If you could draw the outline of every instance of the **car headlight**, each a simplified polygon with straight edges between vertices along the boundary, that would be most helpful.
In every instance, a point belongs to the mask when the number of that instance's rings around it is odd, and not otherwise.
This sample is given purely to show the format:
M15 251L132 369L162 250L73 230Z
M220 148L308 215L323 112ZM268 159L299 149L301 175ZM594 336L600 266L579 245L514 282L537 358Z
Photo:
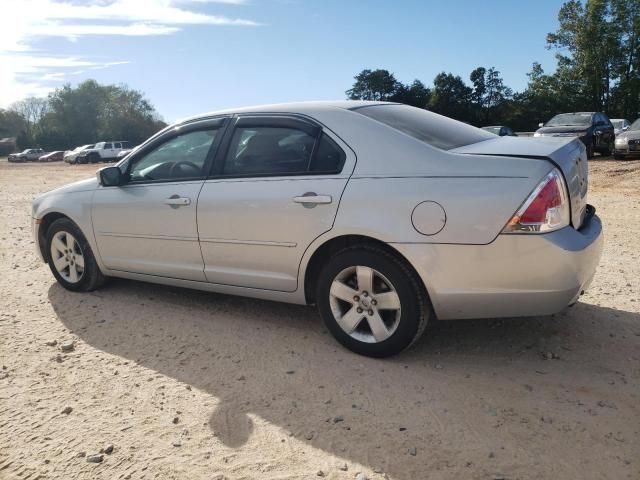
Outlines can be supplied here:
M627 137L623 137L621 138L616 138L615 140L615 144L621 145L625 145L629 142L628 141Z
M536 132L535 132L533 136L534 137L542 137L543 135L542 133Z

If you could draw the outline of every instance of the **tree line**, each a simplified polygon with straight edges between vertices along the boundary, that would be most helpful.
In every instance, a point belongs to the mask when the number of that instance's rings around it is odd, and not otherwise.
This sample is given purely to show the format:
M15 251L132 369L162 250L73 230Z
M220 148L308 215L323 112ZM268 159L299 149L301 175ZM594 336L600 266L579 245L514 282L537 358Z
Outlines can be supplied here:
M640 0L587 0L584 4L578 0L564 2L558 13L559 29L547 35L546 42L547 48L556 50L557 69L553 74L546 74L538 62L534 62L528 75L528 83L523 92L515 92L505 84L498 70L494 68L478 67L469 74L468 83L459 76L444 72L438 74L428 88L420 79L405 85L396 79L393 74L384 69L364 70L354 77L355 83L345 94L351 99L394 101L426 109L478 126L504 124L518 130L534 130L539 122L546 121L557 113L579 111L604 111L611 118L627 118L633 121L640 115Z
M94 80L87 80L74 87L67 85L57 89L45 98L30 97L15 103L6 110L0 109L0 137L16 137L16 146L20 149L37 146L47 150L61 150L70 149L80 145L111 140L129 140L134 146L166 126L152 105L140 92L123 85L101 85Z

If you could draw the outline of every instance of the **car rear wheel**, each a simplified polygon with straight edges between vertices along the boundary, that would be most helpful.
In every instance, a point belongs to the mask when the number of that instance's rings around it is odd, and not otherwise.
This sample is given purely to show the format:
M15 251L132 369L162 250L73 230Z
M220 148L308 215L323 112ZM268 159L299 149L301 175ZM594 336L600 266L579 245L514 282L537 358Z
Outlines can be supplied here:
M52 223L46 234L47 244L46 254L49 266L56 280L65 288L72 291L87 292L99 288L104 283L105 278L98 266L90 246L79 228L70 220L66 218L61 218Z
M422 334L426 326L430 311L425 293L415 273L400 259L379 247L363 245L344 249L330 258L320 273L316 295L319 310L328 329L343 346L359 354L374 357L385 357L396 354L412 345Z
M587 151L587 157L588 159L592 159L594 156L594 148L593 139L592 142L586 147Z
M100 162L101 158L100 158L99 154L95 153L91 153L88 157L88 162L91 163L96 163Z

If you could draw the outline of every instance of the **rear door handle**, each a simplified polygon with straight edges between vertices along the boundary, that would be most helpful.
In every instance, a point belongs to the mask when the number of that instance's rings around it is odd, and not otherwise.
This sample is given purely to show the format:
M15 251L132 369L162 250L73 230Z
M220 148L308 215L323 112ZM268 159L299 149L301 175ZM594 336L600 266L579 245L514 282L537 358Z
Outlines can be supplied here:
M187 197L181 197L177 195L172 195L172 196L164 200L164 204L168 205L174 208L176 208L180 206L183 206L190 205L191 201L191 199Z
M332 201L332 197L329 195L319 195L313 192L308 192L300 196L293 197L293 201L300 204L313 206L319 204L330 204Z

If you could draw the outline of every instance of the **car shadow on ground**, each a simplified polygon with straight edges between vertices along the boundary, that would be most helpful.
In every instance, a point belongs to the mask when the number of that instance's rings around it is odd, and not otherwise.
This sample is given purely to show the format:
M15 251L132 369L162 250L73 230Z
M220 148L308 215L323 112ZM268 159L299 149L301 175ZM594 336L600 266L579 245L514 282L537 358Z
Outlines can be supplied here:
M320 449L374 468L380 468L397 478L410 478L407 462L422 462L421 467L441 468L443 459L461 466L475 455L487 456L478 446L497 436L490 409L500 407L500 396L510 395L508 407L524 417L536 415L536 404L553 400L545 397L548 385L561 385L558 391L578 391L596 375L615 374L611 358L618 342L640 342L640 314L580 303L556 316L543 318L442 322L436 323L413 349L382 361L358 356L340 347L327 332L314 308L208 293L114 279L104 289L88 294L74 294L53 283L47 295L60 321L77 336L95 348L119 356L213 395L220 401L208 420L212 431L229 448L243 447L254 431L250 416L256 415ZM470 428L468 417L490 413L485 427L482 419ZM429 450L428 458L406 453L416 447ZM515 434L528 435L527 425L514 424ZM432 458L441 463L430 464Z

